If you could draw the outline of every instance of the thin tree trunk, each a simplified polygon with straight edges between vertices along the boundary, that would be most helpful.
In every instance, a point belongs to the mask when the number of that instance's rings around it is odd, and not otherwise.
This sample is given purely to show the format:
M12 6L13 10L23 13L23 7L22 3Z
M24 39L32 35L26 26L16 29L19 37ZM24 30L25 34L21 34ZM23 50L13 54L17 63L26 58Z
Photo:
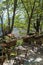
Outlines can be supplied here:
M14 8L13 12L12 23L10 31L10 34L12 32L14 24L15 13L17 4L17 0L14 0Z
M27 8L26 8L24 3L23 0L20 1L22 2L25 9L28 16L28 23L27 34L29 34L30 28L31 19L33 14L34 9L36 0L34 0L33 9L32 7L30 18L29 15Z
M8 34L10 30L10 22L9 11L9 7L8 0L6 0L7 4L6 5L7 10L8 20Z
M28 23L27 34L29 34L30 28L31 20L34 10L36 0L34 0L33 7L31 11L31 14L29 18Z
M7 9L8 17L8 26L9 30L8 28L8 34L10 30L10 22L9 13L9 9Z
M3 24L3 16L4 15L0 16L1 20L1 28L3 35L2 36L4 39L4 35Z
M40 26L40 22L42 17L41 13L38 17L38 11L37 14L36 24L35 28L37 33L38 32L39 33ZM40 4L41 1L39 0L39 6L41 6L41 10L42 10L42 6Z
M38 19L37 17L36 23L37 27L36 25L36 32L40 33L39 32L40 23L41 19L41 14Z

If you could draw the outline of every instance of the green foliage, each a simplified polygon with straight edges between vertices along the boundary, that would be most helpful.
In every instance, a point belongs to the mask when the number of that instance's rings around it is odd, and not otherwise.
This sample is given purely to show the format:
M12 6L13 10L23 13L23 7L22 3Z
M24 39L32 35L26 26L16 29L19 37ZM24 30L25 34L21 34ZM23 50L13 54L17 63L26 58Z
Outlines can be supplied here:
M15 13L15 20L14 20L15 23L14 24L15 27L17 27L17 28L27 29L28 26L28 21L31 13L31 10L32 10L33 4L34 3L34 0L23 0L23 3L22 2L21 0L18 0L18 2L17 2L17 9L16 9L16 13ZM43 0L36 0L36 2L35 2L35 8L34 8L34 11L31 19L30 30L34 30L34 27L33 27L34 22L36 22L36 19L37 19L37 13L39 18L40 13L43 18L43 5L42 4L43 4ZM14 4L14 0L4 0L0 3L0 16L2 13L5 14L5 13L7 14L5 10L6 10L7 5L9 7L9 13L10 13L10 21L13 21L11 20L12 19L12 13L13 13L13 4ZM8 18L7 19L8 15L6 15L6 19L4 21L6 23L4 24L4 28L6 28L7 24L8 24ZM40 22L43 28L43 19L41 20L42 22ZM24 8L23 3L24 3L25 6L25 8ZM26 10L27 10L27 13L26 13ZM0 24L0 27L1 27L1 24ZM3 12L4 10L5 12ZM25 8L27 8L25 9ZM29 17L28 16L29 15ZM12 22L11 23L12 23Z
M17 46L22 45L23 44L23 40L18 40L17 42Z

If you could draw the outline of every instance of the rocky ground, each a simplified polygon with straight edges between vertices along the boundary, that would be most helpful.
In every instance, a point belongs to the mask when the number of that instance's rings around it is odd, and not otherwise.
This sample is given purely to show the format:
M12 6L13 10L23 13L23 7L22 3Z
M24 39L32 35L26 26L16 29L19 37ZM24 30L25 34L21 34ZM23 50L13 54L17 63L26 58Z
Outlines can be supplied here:
M33 51L32 48L33 47L28 47L24 46L26 47L20 46L19 46L15 48L17 50L18 54L17 56L11 58L9 61L7 58L3 64L4 65L43 65L43 47L37 48L38 47L34 47Z

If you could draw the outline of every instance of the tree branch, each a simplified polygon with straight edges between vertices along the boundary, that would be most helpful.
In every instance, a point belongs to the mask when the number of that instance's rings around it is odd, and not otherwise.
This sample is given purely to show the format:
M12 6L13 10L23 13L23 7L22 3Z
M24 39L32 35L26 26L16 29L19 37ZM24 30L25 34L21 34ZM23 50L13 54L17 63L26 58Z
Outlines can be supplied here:
M29 14L27 8L26 8L24 3L23 0L21 0L22 3L26 11L28 16L29 16Z

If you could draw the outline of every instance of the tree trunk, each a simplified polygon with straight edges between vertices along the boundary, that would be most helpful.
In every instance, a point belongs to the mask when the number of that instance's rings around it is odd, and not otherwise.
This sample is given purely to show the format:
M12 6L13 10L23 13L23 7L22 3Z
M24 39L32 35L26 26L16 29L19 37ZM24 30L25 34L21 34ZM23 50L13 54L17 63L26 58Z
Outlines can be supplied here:
M31 14L28 20L28 23L27 34L29 34L30 28L31 20L34 10L36 0L34 0L33 7L31 11Z
M36 32L40 33L39 32L40 26L41 16L40 14L39 19L37 17L36 23L37 27L36 28Z
M13 12L12 23L10 31L10 34L12 32L14 24L15 13L17 4L17 0L14 0L14 8Z
M27 34L29 34L30 28L31 19L33 14L34 9L36 0L34 0L34 1L33 5L34 3L32 10L31 9L31 14L29 18L29 14L27 8L26 8L24 3L23 0L20 1L22 2L25 9L28 16L28 23Z
M7 10L8 20L8 34L10 30L10 22L9 11L9 7L8 0L5 1L7 2L6 5Z
M4 15L0 16L1 20L1 28L3 35L2 36L4 39L4 35L3 24L3 16Z
M7 9L8 17L8 26L9 30L8 28L8 34L10 30L10 20L9 13L9 9ZM7 8L8 8L8 7L7 6Z

